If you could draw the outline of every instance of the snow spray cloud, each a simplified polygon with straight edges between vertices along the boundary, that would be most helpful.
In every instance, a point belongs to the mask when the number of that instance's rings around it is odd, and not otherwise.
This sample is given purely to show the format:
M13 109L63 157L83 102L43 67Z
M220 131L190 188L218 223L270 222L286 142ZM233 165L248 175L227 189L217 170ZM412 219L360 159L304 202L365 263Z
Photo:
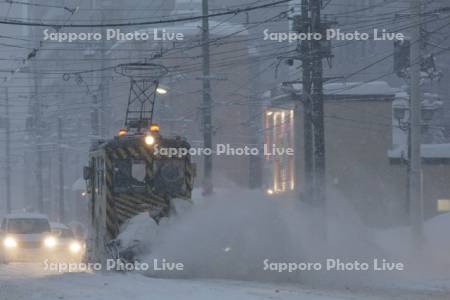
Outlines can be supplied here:
M318 238L317 224L322 221L315 209L292 200L269 197L260 193L236 188L225 191L219 191L211 199L201 199L193 208L162 223L147 242L151 251L142 259L150 264L156 259L184 263L184 272L169 272L165 273L149 271L147 275L156 277L211 278L288 282L307 282L316 284L355 285L372 282L376 279L391 280L408 274L408 264L404 264L404 271L392 270L377 272L373 269L373 260L378 258L378 267L384 262L400 264L405 257L395 256L400 252L390 250L398 248L395 241L379 241L378 232L367 229L352 210L342 201L335 199L329 203L328 227L327 244ZM355 262L369 264L368 270L341 270L335 269L327 270L328 259L355 266ZM267 270L267 262L290 263L291 271ZM304 269L308 263L321 263L322 270L314 269L318 266L310 265L311 269Z

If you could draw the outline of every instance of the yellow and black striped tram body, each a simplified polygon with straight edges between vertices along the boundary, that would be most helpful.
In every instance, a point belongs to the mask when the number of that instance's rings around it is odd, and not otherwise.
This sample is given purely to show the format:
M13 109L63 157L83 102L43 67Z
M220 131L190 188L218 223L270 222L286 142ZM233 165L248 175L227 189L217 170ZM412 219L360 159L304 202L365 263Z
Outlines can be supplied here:
M117 137L110 141L98 144L90 150L89 166L85 172L85 178L88 182L88 193L90 197L90 210L93 234L91 241L93 259L100 260L105 257L105 243L116 238L119 232L119 227L126 221L139 213L146 212L156 220L169 215L170 209L170 200L176 198L190 200L193 187L194 168L189 155L165 156L158 153L157 148L164 149L189 149L190 145L180 137L166 138L159 135L152 136L152 143L147 142L148 135L136 134Z

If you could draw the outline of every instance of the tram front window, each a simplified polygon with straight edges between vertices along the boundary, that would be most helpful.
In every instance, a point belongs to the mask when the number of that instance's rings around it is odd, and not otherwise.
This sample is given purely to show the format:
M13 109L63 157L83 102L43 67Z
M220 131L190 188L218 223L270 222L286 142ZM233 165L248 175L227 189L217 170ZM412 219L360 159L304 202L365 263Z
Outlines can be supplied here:
M185 181L185 161L181 159L177 159L175 160L161 160L155 161L154 166L154 170L155 176L152 181L154 184L157 192L171 195L176 196L182 194L186 192L187 188Z
M145 161L137 160L117 160L113 162L113 168L114 172L113 179L114 192L128 192L130 191L141 192L145 191L146 165Z

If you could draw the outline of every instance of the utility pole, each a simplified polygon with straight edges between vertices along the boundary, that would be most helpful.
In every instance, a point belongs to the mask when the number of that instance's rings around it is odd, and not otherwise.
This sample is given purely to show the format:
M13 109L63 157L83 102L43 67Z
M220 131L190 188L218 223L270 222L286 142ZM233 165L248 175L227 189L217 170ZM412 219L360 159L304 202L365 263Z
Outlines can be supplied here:
M37 168L36 172L37 186L37 196L38 212L44 213L44 206L43 183L43 162L42 135L42 128L41 130L42 123L40 119L40 117L37 121L37 138L36 142L37 160L36 168ZM38 106L40 106L41 105L39 101Z
M38 68L38 62L30 60L31 76L29 77L31 98L30 99L28 108L30 116L27 120L27 133L30 138L30 143L25 155L24 166L24 178L31 177L30 180L24 180L24 197L27 202L27 210L31 210L43 212L43 193L42 170L42 149L41 132L40 128L41 124L41 105L38 93L39 93L39 77L37 76ZM37 28L33 27L27 27L28 33L33 39L38 40ZM35 10L32 10L28 5L26 15L32 19L35 15ZM31 169L31 174L29 174L28 169Z
M325 143L324 120L323 86L323 69L322 60L323 58L321 41L311 40L312 78L313 87L312 92L312 112L314 133L314 155L315 179L314 183L315 189L315 201L320 207L325 208L326 200L325 160ZM312 0L311 4L311 31L317 33L322 32L323 25L321 21L321 0Z
M253 147L260 147L261 145L260 132L262 128L262 121L260 117L263 113L263 109L260 102L261 80L260 60L259 56L258 45L253 43L249 49L250 61L249 84L249 93L250 95L248 105L249 129L250 136L249 141ZM263 171L262 164L262 156L258 155L249 155L249 162L248 187L251 189L261 189L263 181L262 176ZM247 15L246 22L246 27L250 32L251 28L249 23L250 19L249 15Z
M210 59L209 36L209 20L208 16L209 12L208 4L208 0L202 0L202 45L203 67L203 103L202 107L203 121L203 131L204 147L207 149L212 149L212 117L210 75ZM205 195L210 195L213 191L212 170L213 164L211 155L204 155L203 193Z
M100 135L102 139L110 134L109 129L109 109L107 109L107 101L108 97L107 93L109 92L109 87L104 71L99 74L101 74L100 85L99 84L100 90L100 99L101 103L100 106L99 129ZM101 62L100 66L101 70L105 70L106 64L106 49L107 47L105 39L102 39L101 42L100 52ZM103 25L105 18L105 11L101 9L100 14L101 22ZM103 36L107 35L106 34L106 28L103 28L102 31Z
M260 61L258 56L258 52L255 45L255 47L251 49L250 82L250 94L248 106L248 111L250 126L249 124L250 132L250 142L253 147L260 147L261 143L260 137L261 123L260 117L262 113L262 107L260 103L260 71ZM251 155L249 158L249 189L259 189L262 185L262 157L259 155Z
M103 100L103 94L99 94L97 87L103 83L103 73L99 73L101 74L101 79L99 80L94 76L92 79L91 83L94 89L90 94L91 98L91 109L90 113L91 131L91 146L96 145L100 139L101 133L101 114L100 110ZM103 38L101 43L100 48L101 67L103 67L104 53L104 41ZM93 10L99 8L96 1L92 1L90 6ZM96 18L100 18L100 23L103 23L103 15L102 11L100 16L95 16ZM106 33L102 28L102 34Z
M36 173L37 195L37 209L39 213L44 213L44 204L43 181L43 160L42 137L42 129L43 125L42 118L42 105L40 97L38 93L39 92L37 72L37 68L34 64L33 72L34 88L34 108L33 121L35 138L34 139L37 158L36 159Z
M94 94L90 97L92 97L91 108L91 144L94 145L98 142L100 133L99 122L100 124L99 115L99 105L98 98L97 94Z
M40 77L38 76L39 66L39 62L32 60L31 63L33 87L34 91L33 92L34 96L31 107L32 111L32 125L31 132L33 135L34 148L32 149L32 153L35 153L35 170L36 188L35 203L33 203L33 209L36 209L39 213L44 213L44 198L43 175L43 151L42 142L43 135L42 100L39 94L39 86L41 83ZM38 33L38 29L34 28L30 28L30 33L37 41L39 38ZM36 16L35 11L30 9L27 14L31 17Z
M59 179L59 187L58 200L59 206L58 204L59 212L59 220L62 224L65 220L65 201L64 184L65 186L64 177L64 152L62 142L63 144L63 132L62 134L63 127L62 129L63 125L62 119L60 116L58 119L58 167L59 173L58 171Z
M11 123L10 125L9 106L9 99L8 88L5 88L5 134L6 138L5 149L6 158L5 175L6 198L6 212L11 214L11 155L10 151L11 147L10 145L11 141L10 133L11 135L10 129Z
M304 182L304 192L302 196L308 201L312 201L313 195L312 190L314 178L314 155L313 157L314 149L313 129L312 122L312 110L311 87L312 84L311 79L311 61L310 57L311 47L311 43L308 39L301 42L302 72L302 84L303 106L304 146L304 167L305 171ZM309 0L302 0L301 9L301 28L296 28L296 30L305 30L310 31L311 29L310 22L308 22L309 18ZM297 108L296 115L301 114ZM300 149L299 145L296 149Z
M304 175L303 192L299 194L300 198L309 202L318 208L324 215L326 204L325 152L324 104L323 85L324 80L322 59L332 57L331 48L331 44L324 45L323 40L313 40L303 40L299 46L300 57L302 64L302 82L303 122L303 127ZM322 22L321 18L322 0L302 0L301 5L301 16L294 17L294 30L300 33L310 33L314 34L319 33L323 36L330 23ZM298 102L296 106L295 120L296 128L300 128L299 117L301 113ZM300 150L301 146L301 139L296 134L296 149ZM302 183L297 174L296 184L298 188ZM296 168L301 169L301 163L297 158L296 163Z
M421 91L420 84L421 62L421 0L413 0L411 4L412 15L416 17L414 21L417 25L413 28L410 52L410 68L411 72L410 95L410 149L409 184L410 216L411 228L418 241L423 235L423 210L422 187L421 143Z

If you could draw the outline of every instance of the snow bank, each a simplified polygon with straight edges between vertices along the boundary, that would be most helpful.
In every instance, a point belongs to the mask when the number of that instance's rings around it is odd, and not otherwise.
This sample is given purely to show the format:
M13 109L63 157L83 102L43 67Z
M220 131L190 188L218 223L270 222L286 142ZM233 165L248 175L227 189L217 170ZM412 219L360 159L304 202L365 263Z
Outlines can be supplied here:
M314 272L281 273L264 270L264 262L267 258L271 262L324 262L326 257L338 257L344 260L367 259L377 256L382 250L374 245L370 232L363 227L358 217L352 217L351 209L336 200L332 206L329 225L329 243L325 243L317 236L317 228L323 222L316 211L307 205L285 199L273 198L261 193L236 188L217 192L212 198L195 198L195 208L171 218L158 227L156 236L150 241L152 245L150 253L143 259L151 265L154 259L183 263L186 269L182 272L148 272L148 276L163 277L183 277L222 278L238 280L278 281L287 282L311 281L330 282L354 282L362 280L366 275L349 272L345 274Z
M269 197L261 193L236 188L217 192L210 198L204 198L195 192L195 204L192 210L189 205L183 209L178 208L178 213L157 226L149 221L147 215L135 217L126 228L126 240L133 241L138 235L148 246L148 253L139 258L153 266L153 260L184 263L184 272L158 271L150 270L146 274L152 277L215 278L241 280L281 282L299 282L317 285L358 286L378 283L395 282L401 278L409 280L422 274L439 274L446 278L450 278L443 268L437 273L435 266L447 259L450 252L450 242L444 231L450 227L450 218L447 214L427 222L426 233L428 245L420 259L410 250L415 247L408 235L409 229L405 228L377 231L365 227L357 215L345 201L336 197L329 201L327 224L328 229L327 242L319 237L318 228L326 222L317 210L305 204L287 199ZM404 263L407 269L403 272L363 272L351 271L347 272L327 271L276 272L264 270L264 262L267 258L270 262L321 262L324 266L327 258L337 258L344 262L373 262L374 258ZM182 207L186 202L180 201L177 206Z
M376 240L390 256L394 256L402 259L410 266L408 276L411 278L433 276L439 278L450 278L450 237L449 233L450 225L450 213L446 213L433 218L425 222L424 227L424 239L423 244L419 244L413 237L410 227L402 227L378 232ZM396 244L396 247L391 246Z
M427 239L430 244L438 246L447 253L446 257L450 259L450 236L449 232L450 228L450 213L446 213L433 218L425 223L425 231Z
M157 228L156 222L151 218L150 218L148 213L142 213L127 221L121 228L121 232L117 238L121 243L121 247L126 248L130 247L138 242L147 249L150 249L152 240L155 240Z

